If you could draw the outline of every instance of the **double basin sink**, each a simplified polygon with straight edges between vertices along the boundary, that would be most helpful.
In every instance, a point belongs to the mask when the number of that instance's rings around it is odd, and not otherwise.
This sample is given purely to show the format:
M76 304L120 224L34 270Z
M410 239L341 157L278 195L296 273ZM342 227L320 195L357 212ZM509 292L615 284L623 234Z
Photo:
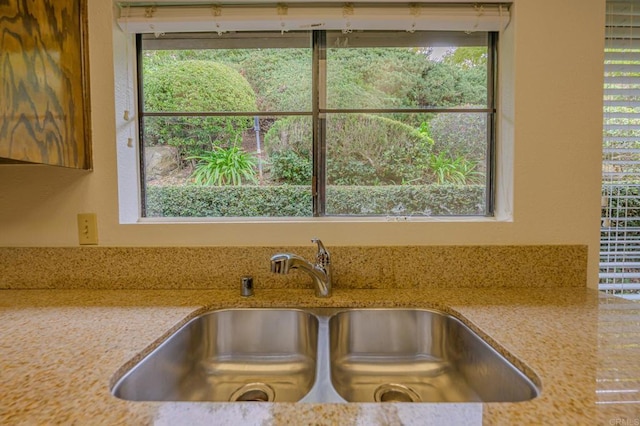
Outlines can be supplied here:
M286 402L515 402L534 399L540 391L531 380L457 318L439 311L422 309L251 309L218 309L201 315L189 321L121 377L112 388L112 394L121 399L137 401L206 401L229 402L255 401Z

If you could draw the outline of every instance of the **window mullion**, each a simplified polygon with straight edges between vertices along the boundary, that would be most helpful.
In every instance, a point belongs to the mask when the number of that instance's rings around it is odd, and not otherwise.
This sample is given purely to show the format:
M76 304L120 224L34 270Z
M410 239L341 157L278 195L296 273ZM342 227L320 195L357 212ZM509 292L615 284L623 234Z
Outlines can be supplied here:
M145 136L144 131L145 127L142 120L144 120L144 93L143 89L144 85L143 66L142 34L136 34L135 38L136 54L137 94L138 98L137 107L137 113L140 120L138 127L138 139L139 153L138 164L140 179L138 183L140 190L140 211L141 217L147 217L146 186L145 149Z
M492 112L488 115L487 128L486 185L486 203L485 216L492 217L495 213L495 196L496 174L496 148L495 144L496 136L496 99L497 77L497 57L498 51L497 47L498 37L498 32L491 32L488 34L487 63L487 106Z
M312 46L313 44L313 70L312 89L313 139L312 143L313 159L313 172L312 183L313 205L313 215L317 217L325 215L326 196L326 114L324 111L326 108L326 31L313 31Z

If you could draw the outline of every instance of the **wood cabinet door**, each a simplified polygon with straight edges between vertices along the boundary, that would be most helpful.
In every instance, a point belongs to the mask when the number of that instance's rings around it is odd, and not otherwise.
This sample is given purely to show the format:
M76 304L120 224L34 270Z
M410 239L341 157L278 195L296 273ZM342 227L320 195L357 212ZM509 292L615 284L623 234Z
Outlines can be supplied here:
M91 158L87 37L87 0L9 0L0 2L0 157L7 163L12 161L47 164L82 169L90 169L92 165Z

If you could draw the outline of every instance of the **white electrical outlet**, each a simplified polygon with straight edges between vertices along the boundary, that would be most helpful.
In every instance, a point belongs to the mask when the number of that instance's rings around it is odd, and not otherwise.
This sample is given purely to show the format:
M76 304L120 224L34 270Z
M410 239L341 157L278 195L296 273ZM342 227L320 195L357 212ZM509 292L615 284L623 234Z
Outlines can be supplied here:
M81 245L98 245L97 214L93 213L82 213L77 216L78 233L79 243Z

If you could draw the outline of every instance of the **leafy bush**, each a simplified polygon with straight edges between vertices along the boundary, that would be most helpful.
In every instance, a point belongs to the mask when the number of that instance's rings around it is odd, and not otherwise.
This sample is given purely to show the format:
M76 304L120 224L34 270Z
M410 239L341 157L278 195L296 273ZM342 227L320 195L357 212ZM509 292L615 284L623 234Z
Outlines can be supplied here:
M400 122L383 117L365 114L334 114L327 121L327 178L329 184L342 185L377 185L427 182L429 154L432 141L426 135L415 129ZM277 121L265 135L265 147L268 154L277 156L287 152L290 160L292 153L303 159L309 158L312 138L312 126L307 117L290 117ZM278 180L290 183L295 183L277 171L274 177Z
M145 111L187 112L218 111L256 111L256 96L248 82L240 73L225 65L210 61L192 60L160 63L146 70L144 77ZM252 126L252 117L149 117L145 119L145 141L146 145L167 144L179 147L181 156L200 155L220 145L228 145L240 139L243 131Z
M237 185L241 185L243 181L247 181L251 183L257 183L255 167L257 160L251 155L247 153L237 146L233 146L229 148L216 148L212 151L200 156L188 157L188 159L194 159L199 160L192 176L196 184L203 185L224 185L228 184Z
M310 186L281 185L283 186L234 186L218 187L196 186L152 186L147 188L147 217L308 217L312 215L312 198ZM328 186L327 191L327 213L332 214L375 215L399 215L403 216L416 215L473 215L484 214L484 187L480 185L457 186L453 185L407 185L403 186L354 187L346 186Z
M486 114L480 113L448 113L444 114L437 114L429 123L430 134L434 142L433 150L435 154L445 153L452 158L463 157L472 162L483 165L480 171L484 171L484 166L486 159L487 138L486 121Z
M276 182L287 183L293 185L308 185L311 183L312 171L312 161L309 155L305 156L300 155L290 150L271 153L269 161L270 165L271 179Z
M329 108L374 108L412 106L440 106L444 107L486 103L486 48L460 47L452 51L442 60L432 60L428 50L411 48L335 48L330 46L327 55ZM222 49L145 51L145 67L150 71L163 68L169 62L180 61L207 60L227 65L246 77L258 95L257 102L261 109L280 111L307 111L311 109L311 99L309 92L311 85L311 55L309 49L299 48L281 49Z
M433 61L425 49L387 48L349 49L329 47L327 54L327 63L328 75L327 88L329 108L384 108L430 106L450 107L472 103L486 104L486 56L484 63L479 62L468 66L458 63L454 60L444 61Z
M311 98L310 94L312 84L311 53L310 49L261 49L249 51L249 55L235 66L248 80L258 95L257 102L262 111L311 111Z
M488 54L486 47L459 47L454 50L447 53L443 58L445 63L458 66L459 67L466 70L477 67L480 68L486 68L487 64Z
M436 179L436 183L443 184L448 183L462 185L469 183L478 183L485 177L476 170L476 163L473 163L464 158L459 156L455 158L450 157L444 152L439 153L431 155L430 159L429 166Z
M263 48L259 49L221 49L145 51L145 65L149 69L161 67L171 61L200 60L211 61L222 64L234 69L247 79L257 96L257 103L260 111L307 111L311 109L311 98L310 94L312 80L311 59L311 50L307 48Z
M327 120L328 148L328 156L327 174L329 184L348 185L402 184L407 182L424 183L432 141L415 129L400 122L379 116L363 114L339 114Z

